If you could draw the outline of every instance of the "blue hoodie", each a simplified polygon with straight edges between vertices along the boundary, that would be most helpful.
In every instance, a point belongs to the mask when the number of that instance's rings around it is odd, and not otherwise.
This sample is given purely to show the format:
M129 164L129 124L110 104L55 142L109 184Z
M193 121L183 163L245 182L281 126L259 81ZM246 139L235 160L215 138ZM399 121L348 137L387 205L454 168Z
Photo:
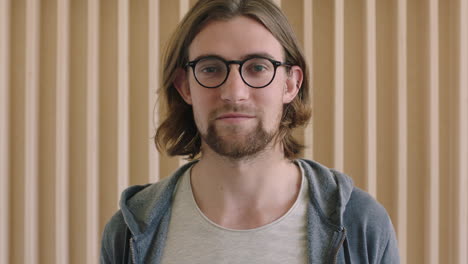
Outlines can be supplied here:
M309 185L308 224L308 247L309 263L319 264L324 263L399 263L399 255L395 233L390 219L384 208L368 194L354 186L350 177L312 161L300 159L296 161L303 169ZM179 179L189 167L193 165L194 161L179 168L172 176L154 184L128 187L122 194L120 204L121 209L116 213L106 225L103 234L100 263L160 263L168 230L170 220L172 199L175 187Z

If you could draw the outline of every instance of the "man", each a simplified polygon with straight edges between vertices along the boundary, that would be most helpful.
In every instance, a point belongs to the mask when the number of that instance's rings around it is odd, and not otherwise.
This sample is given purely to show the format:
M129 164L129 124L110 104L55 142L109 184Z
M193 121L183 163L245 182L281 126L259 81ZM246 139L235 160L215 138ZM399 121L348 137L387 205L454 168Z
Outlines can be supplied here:
M285 17L275 5L267 0L199 0L177 28L165 54L162 95L168 106L168 115L158 129L155 139L159 150L165 149L170 155L188 155L193 161L177 170L173 175L156 184L130 187L122 194L121 209L105 227L102 245L101 263L273 263L398 263L399 259L394 230L385 209L367 194L353 186L350 178L312 161L295 158L303 147L292 138L291 129L306 123L310 116L310 109L306 65L296 39Z

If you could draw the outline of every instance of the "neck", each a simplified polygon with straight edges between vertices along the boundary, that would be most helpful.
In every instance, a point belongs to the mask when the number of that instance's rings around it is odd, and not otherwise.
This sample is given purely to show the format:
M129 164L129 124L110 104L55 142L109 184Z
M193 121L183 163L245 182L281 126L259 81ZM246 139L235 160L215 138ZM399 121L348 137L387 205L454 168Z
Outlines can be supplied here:
M294 202L300 187L300 172L298 167L291 161L285 158L281 146L275 146L257 156L238 160L229 159L210 152L204 152L203 157L192 169L192 187L195 199L199 207L210 219L219 224L227 223L228 227L244 227L246 215L251 219L257 219L254 224L247 224L248 227L257 226L269 221L273 218L277 218L287 211ZM236 216L243 216L241 225L235 221Z

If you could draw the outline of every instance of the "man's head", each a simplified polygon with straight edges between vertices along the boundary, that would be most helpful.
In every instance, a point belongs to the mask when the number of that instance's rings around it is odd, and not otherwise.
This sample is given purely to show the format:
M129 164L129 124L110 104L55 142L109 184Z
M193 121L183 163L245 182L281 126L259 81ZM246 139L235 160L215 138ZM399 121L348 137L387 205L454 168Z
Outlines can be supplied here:
M158 129L155 140L159 149L165 148L169 155L188 155L193 159L202 149L207 147L221 155L233 158L241 158L256 154L278 142L282 144L286 158L294 158L303 147L292 138L291 132L293 128L304 124L310 116L308 81L306 74L306 64L295 37L285 17L272 2L264 0L200 0L189 12L179 26L169 43L163 66L163 86L160 93L167 106L167 117Z

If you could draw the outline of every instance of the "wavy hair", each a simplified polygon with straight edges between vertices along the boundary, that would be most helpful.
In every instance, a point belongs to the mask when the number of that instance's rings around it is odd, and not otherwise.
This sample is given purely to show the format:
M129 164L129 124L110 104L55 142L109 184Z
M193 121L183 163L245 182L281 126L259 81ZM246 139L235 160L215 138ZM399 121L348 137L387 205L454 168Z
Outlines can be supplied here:
M298 65L304 73L303 81L297 96L289 103L283 106L283 113L280 123L278 137L282 142L285 157L294 160L305 147L292 137L292 130L299 126L303 126L310 119L311 113L309 83L306 62L295 35L286 17L275 4L268 0L199 0L185 16L170 39L166 48L163 59L162 85L159 91L159 97L164 105L166 112L165 117L157 130L154 138L156 146L159 151L165 150L169 156L179 155L184 156L188 155L189 159L194 159L201 151L201 138L196 126L191 105L186 103L173 85L177 71L185 66L188 61L188 48L195 37L208 22L216 20L228 20L238 16L246 16L255 20L267 28L283 47L285 56L285 62L291 65Z

